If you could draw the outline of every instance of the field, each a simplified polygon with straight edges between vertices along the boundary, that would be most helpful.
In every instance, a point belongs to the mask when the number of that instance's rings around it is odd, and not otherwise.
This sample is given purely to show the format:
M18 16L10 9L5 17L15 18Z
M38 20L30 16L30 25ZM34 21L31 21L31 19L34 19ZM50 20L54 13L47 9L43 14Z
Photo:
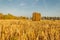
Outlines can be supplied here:
M0 40L60 40L60 20L42 20L38 21L24 20L0 20Z

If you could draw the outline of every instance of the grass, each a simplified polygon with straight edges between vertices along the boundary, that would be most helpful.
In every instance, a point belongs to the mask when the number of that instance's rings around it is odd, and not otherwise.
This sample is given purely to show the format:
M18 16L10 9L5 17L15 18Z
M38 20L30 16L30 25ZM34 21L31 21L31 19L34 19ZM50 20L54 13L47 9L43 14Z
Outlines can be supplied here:
M54 20L56 21L50 20L42 20L38 21L24 20L0 20L0 40L60 40L60 20Z

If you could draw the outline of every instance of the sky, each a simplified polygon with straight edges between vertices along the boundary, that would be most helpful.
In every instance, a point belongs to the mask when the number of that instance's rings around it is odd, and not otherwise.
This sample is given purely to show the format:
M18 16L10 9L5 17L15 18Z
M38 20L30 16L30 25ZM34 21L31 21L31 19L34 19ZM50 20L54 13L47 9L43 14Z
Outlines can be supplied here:
M28 17L32 16L33 11L34 12L38 12L41 13L42 16L53 16L60 17L60 0L0 0L0 13L6 14L11 13L12 15L19 16L28 16Z

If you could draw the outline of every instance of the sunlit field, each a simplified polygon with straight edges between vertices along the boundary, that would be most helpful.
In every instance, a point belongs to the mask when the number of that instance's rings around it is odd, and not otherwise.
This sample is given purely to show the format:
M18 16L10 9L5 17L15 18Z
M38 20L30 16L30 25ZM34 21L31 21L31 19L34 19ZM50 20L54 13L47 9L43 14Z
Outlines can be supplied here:
M38 21L24 20L23 19L21 20L22 19L18 20L13 19L15 20L0 20L0 40L60 40L60 20L42 20Z

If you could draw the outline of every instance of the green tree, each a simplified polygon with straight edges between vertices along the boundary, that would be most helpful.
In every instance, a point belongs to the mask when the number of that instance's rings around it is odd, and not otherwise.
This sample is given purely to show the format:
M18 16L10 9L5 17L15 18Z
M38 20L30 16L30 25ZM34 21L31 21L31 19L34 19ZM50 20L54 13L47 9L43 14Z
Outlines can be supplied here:
M4 17L3 13L0 13L0 19L3 19L3 15Z

